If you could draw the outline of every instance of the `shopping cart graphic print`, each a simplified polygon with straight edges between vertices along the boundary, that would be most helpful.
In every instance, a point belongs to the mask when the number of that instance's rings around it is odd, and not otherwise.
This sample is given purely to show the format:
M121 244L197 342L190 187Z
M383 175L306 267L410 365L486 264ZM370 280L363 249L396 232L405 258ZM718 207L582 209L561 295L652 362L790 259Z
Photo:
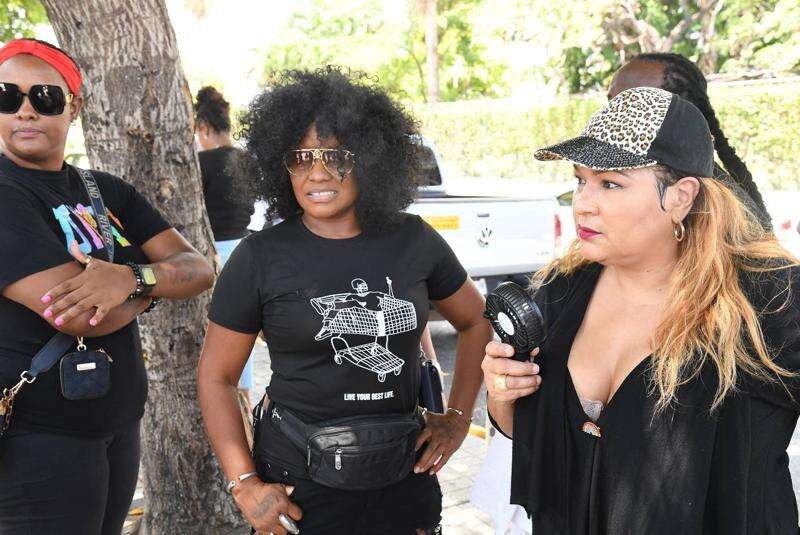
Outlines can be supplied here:
M339 293L311 299L311 304L318 314L322 315L322 327L314 339L321 340L329 338L334 352L334 362L340 366L345 361L363 369L376 374L379 382L384 382L388 373L400 374L405 361L391 352L389 348L389 338L394 335L414 330L417 326L417 318L415 308L411 302L394 297L391 278L386 277L388 292L370 291L368 285L363 279L357 278L351 281L352 292L346 293ZM347 334L374 337L373 341L353 346L346 339Z

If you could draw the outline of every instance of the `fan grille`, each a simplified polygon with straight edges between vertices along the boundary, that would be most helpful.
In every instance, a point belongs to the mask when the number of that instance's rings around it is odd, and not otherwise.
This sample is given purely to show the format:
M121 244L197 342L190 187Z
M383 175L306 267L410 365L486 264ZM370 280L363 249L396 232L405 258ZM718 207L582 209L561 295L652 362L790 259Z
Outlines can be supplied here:
M512 282L501 283L497 288L487 295L486 302L486 316L490 321L503 342L512 345L517 353L527 354L540 344L542 337L542 318L540 310L529 294L520 286ZM510 319L514 326L513 334L506 331L502 326L499 319L500 314L504 314Z

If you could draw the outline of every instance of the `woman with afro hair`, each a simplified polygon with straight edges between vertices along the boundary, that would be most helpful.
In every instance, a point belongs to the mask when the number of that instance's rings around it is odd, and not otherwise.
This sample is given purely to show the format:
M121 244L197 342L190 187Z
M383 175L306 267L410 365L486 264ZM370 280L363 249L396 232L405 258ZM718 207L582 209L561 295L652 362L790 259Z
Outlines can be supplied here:
M296 523L303 534L371 533L394 534L436 533L441 517L441 492L435 475L465 439L481 378L482 347L491 339L491 329L482 316L484 300L444 240L419 217L402 212L415 196L418 159L416 122L365 75L329 67L314 71L292 71L284 73L252 102L242 121L247 151L253 164L253 185L283 222L245 238L228 261L217 284L209 315L210 322L199 367L199 397L208 434L225 473L236 503L257 533L282 535ZM458 352L448 410L442 415L418 410L420 340L431 305L458 330ZM268 343L273 372L251 454L234 396L238 378L259 331ZM330 456L319 462L309 435L310 427L341 437L342 420L352 417L371 429L383 436L384 444L367 443L355 430L348 434L359 442L330 446ZM401 438L396 433L410 417L422 427ZM397 444L393 452L386 452L385 443Z

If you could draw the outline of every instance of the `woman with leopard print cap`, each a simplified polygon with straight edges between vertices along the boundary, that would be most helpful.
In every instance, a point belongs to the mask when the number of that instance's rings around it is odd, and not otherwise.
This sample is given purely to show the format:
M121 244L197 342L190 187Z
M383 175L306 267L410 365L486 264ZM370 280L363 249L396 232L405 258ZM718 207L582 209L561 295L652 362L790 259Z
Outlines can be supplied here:
M695 534L798 533L798 520L786 451L800 411L800 339L800 300L795 292L798 277L797 260L784 250L728 188L713 178L713 140L701 111L681 97L657 88L636 87L621 92L590 120L580 136L536 152L539 160L565 160L573 164L577 182L573 211L579 235L566 254L534 275L535 299L544 315L545 339L532 353L536 362L516 362L510 345L489 343L483 365L491 415L498 428L514 440L511 501L528 509L536 534Z

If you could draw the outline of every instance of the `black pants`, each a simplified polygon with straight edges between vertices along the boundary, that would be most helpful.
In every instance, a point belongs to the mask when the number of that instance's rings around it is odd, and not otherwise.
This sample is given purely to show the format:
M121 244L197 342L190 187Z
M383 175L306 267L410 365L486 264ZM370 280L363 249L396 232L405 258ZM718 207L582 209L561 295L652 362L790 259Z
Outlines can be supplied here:
M0 455L0 535L58 534L63 535L120 535L136 486L140 456L139 421L114 435L97 438L77 437L13 428L3 443Z
M424 529L429 533L439 533L436 529L441 520L442 494L436 477L426 474L411 474L402 481L382 489L366 491L352 491L329 488L307 479L293 477L277 465L257 462L260 477L265 481L295 485L295 490L289 498L303 510L303 518L298 524L302 535L368 535L416 535L418 527Z

